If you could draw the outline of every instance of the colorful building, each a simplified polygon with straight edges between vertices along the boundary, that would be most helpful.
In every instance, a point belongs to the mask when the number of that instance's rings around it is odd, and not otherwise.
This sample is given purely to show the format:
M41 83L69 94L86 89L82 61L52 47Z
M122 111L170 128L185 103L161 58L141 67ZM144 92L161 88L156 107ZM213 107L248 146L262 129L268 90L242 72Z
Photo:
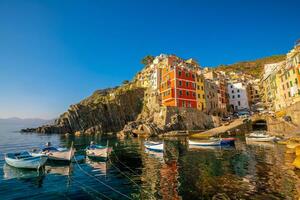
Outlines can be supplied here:
M204 78L203 73L202 75L200 69L197 74L196 72L196 94L197 104L197 108L202 111L205 111L206 109L206 104L205 91Z
M187 63L183 60L175 56L168 56L166 64L162 67L161 74L160 92L162 97L162 105L167 106L186 107L193 108L197 108L196 89L196 76L195 69L193 64Z

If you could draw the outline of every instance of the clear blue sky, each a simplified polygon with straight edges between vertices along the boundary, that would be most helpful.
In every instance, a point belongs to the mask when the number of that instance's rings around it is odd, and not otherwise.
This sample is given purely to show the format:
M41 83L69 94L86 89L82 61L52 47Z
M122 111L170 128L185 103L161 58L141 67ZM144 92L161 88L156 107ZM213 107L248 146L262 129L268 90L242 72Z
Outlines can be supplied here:
M174 54L184 58L192 57L198 60L202 66L213 66L221 64L228 64L243 60L248 60L276 54L286 53L293 45L296 39L300 38L300 1L278 0L221 1L201 0L164 1L148 0L121 0L117 1L109 0L82 1L44 0L35 1L25 0L0 0L0 117L29 117L52 118L65 111L70 104L74 104L98 89L119 85L123 80L132 78L142 67L140 63L141 58L148 54L157 55L161 53Z

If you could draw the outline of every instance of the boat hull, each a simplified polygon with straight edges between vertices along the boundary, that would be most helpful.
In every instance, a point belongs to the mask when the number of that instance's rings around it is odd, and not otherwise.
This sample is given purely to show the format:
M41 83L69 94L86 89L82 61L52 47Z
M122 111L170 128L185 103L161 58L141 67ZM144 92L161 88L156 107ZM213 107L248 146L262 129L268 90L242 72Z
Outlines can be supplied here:
M38 169L43 166L44 166L48 158L48 157L43 155L41 156L33 156L29 158L23 159L12 159L14 158L5 157L5 160L8 165L18 168L27 169Z
M221 140L217 140L211 141L210 140L204 141L193 141L189 140L189 145L202 146L221 146Z
M246 141L250 141L261 142L274 142L276 138L272 136L273 137L264 137L266 138L260 137L246 137Z
M107 160L109 155L111 151L111 148L102 148L98 149L88 149L86 150L86 154L89 158L94 159Z
M164 144L162 143L160 144L144 144L145 148L152 151L156 151L160 152L163 151L164 147Z

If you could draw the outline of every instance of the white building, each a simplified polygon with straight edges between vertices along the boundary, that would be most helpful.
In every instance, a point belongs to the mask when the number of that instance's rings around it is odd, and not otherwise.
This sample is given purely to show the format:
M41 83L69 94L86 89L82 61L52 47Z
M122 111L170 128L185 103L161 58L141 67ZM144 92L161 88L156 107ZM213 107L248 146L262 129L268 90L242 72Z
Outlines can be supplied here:
M235 82L237 83L228 83L228 90L229 100L229 104L234 111L242 110L245 109L249 109L249 105L247 96L247 92L246 85L240 82Z

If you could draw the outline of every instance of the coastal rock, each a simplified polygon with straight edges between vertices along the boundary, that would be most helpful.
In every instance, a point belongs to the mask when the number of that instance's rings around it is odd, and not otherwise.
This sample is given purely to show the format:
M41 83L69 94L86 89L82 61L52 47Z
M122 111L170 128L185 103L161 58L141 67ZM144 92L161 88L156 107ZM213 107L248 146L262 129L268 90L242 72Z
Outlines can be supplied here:
M42 126L32 130L39 133L57 133L64 134L68 132L73 133L79 131L85 134L99 133L116 132L121 130L127 122L134 121L138 116L141 113L144 94L144 89L137 87L133 84L126 84L126 85L113 89L98 90L91 96L77 104L71 105L67 112L63 114L51 125Z

